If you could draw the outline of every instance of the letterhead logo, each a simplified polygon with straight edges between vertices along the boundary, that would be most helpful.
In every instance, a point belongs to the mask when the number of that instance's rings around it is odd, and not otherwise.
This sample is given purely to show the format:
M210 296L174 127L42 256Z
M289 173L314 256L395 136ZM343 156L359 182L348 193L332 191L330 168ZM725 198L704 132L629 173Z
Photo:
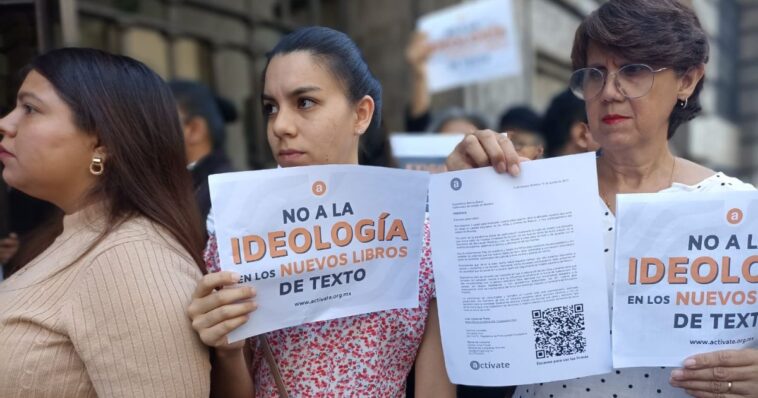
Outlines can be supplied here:
M450 181L450 185L453 190L456 191L460 190L462 187L462 182L458 177L454 178Z
M741 209L737 208L732 208L727 212L726 219L729 224L734 225L740 224L744 217L744 215Z
M473 359L469 364L470 368L476 371L482 369L510 369L510 362L490 362L488 361L484 362L480 362Z
M312 190L313 194L317 196L321 196L325 194L326 190L326 184L322 181L318 181L314 182L312 186Z

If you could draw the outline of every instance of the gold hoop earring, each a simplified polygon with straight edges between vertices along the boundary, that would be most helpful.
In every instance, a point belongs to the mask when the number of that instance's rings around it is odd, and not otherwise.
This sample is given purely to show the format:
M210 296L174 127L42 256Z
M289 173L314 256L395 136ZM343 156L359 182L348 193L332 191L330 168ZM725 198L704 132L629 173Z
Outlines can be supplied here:
M104 171L104 166L102 158L98 156L94 156L90 165L89 168L90 173L96 176L102 175Z

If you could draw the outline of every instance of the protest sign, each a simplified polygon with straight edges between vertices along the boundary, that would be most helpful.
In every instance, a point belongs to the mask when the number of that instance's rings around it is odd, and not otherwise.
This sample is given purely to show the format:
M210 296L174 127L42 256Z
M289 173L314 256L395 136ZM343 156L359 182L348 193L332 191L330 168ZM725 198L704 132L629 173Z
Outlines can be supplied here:
M419 19L417 29L426 33L433 50L428 62L428 84L430 92L436 92L477 82L485 81L500 77L519 75L522 69L520 49L513 16L512 0L480 0L472 2L468 2L428 14Z
M613 310L613 362L615 367L658 366L681 366L684 359L693 354L720 350L757 347L758 324L758 192L742 192L618 195L617 208L614 305Z
M463 134L410 134L394 133L389 137L393 155L400 168L412 170L421 170L436 173L446 171L445 164L448 155L453 152L457 144L461 142L464 136Z
M230 342L274 330L306 323L384 310L418 307L418 282L428 177L428 173L422 172L362 166L333 165L301 167L213 175L209 178L221 269L241 274L241 283L256 286L258 308L248 322L230 334Z

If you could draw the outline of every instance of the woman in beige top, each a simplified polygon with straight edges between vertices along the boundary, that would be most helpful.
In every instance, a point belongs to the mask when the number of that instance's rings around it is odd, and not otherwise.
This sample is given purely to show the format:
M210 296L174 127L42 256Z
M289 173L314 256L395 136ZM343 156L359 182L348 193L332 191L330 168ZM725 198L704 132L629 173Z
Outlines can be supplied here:
M62 230L55 238L36 247L36 256L0 285L0 397L207 397L209 393L209 354L193 332L184 310L201 275L202 236L187 174L181 132L171 91L156 74L135 60L90 49L60 49L44 54L32 61L18 94L16 108L0 120L2 177L12 187L56 205L63 211Z

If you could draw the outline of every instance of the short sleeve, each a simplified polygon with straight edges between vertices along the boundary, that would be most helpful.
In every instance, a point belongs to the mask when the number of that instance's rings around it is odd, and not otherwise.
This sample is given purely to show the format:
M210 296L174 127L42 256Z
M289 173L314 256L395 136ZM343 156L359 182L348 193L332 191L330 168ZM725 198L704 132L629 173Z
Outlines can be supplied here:
M206 230L208 235L215 234L215 221L212 207L210 207L208 214L205 221L206 223Z
M218 249L217 240L215 233L211 233L210 235L203 254L203 258L208 272L213 273L220 271L220 258L218 253Z
M424 226L424 239L421 258L419 266L419 284L420 302L425 305L432 300L436 298L436 294L433 271L432 262L429 221L427 220Z

